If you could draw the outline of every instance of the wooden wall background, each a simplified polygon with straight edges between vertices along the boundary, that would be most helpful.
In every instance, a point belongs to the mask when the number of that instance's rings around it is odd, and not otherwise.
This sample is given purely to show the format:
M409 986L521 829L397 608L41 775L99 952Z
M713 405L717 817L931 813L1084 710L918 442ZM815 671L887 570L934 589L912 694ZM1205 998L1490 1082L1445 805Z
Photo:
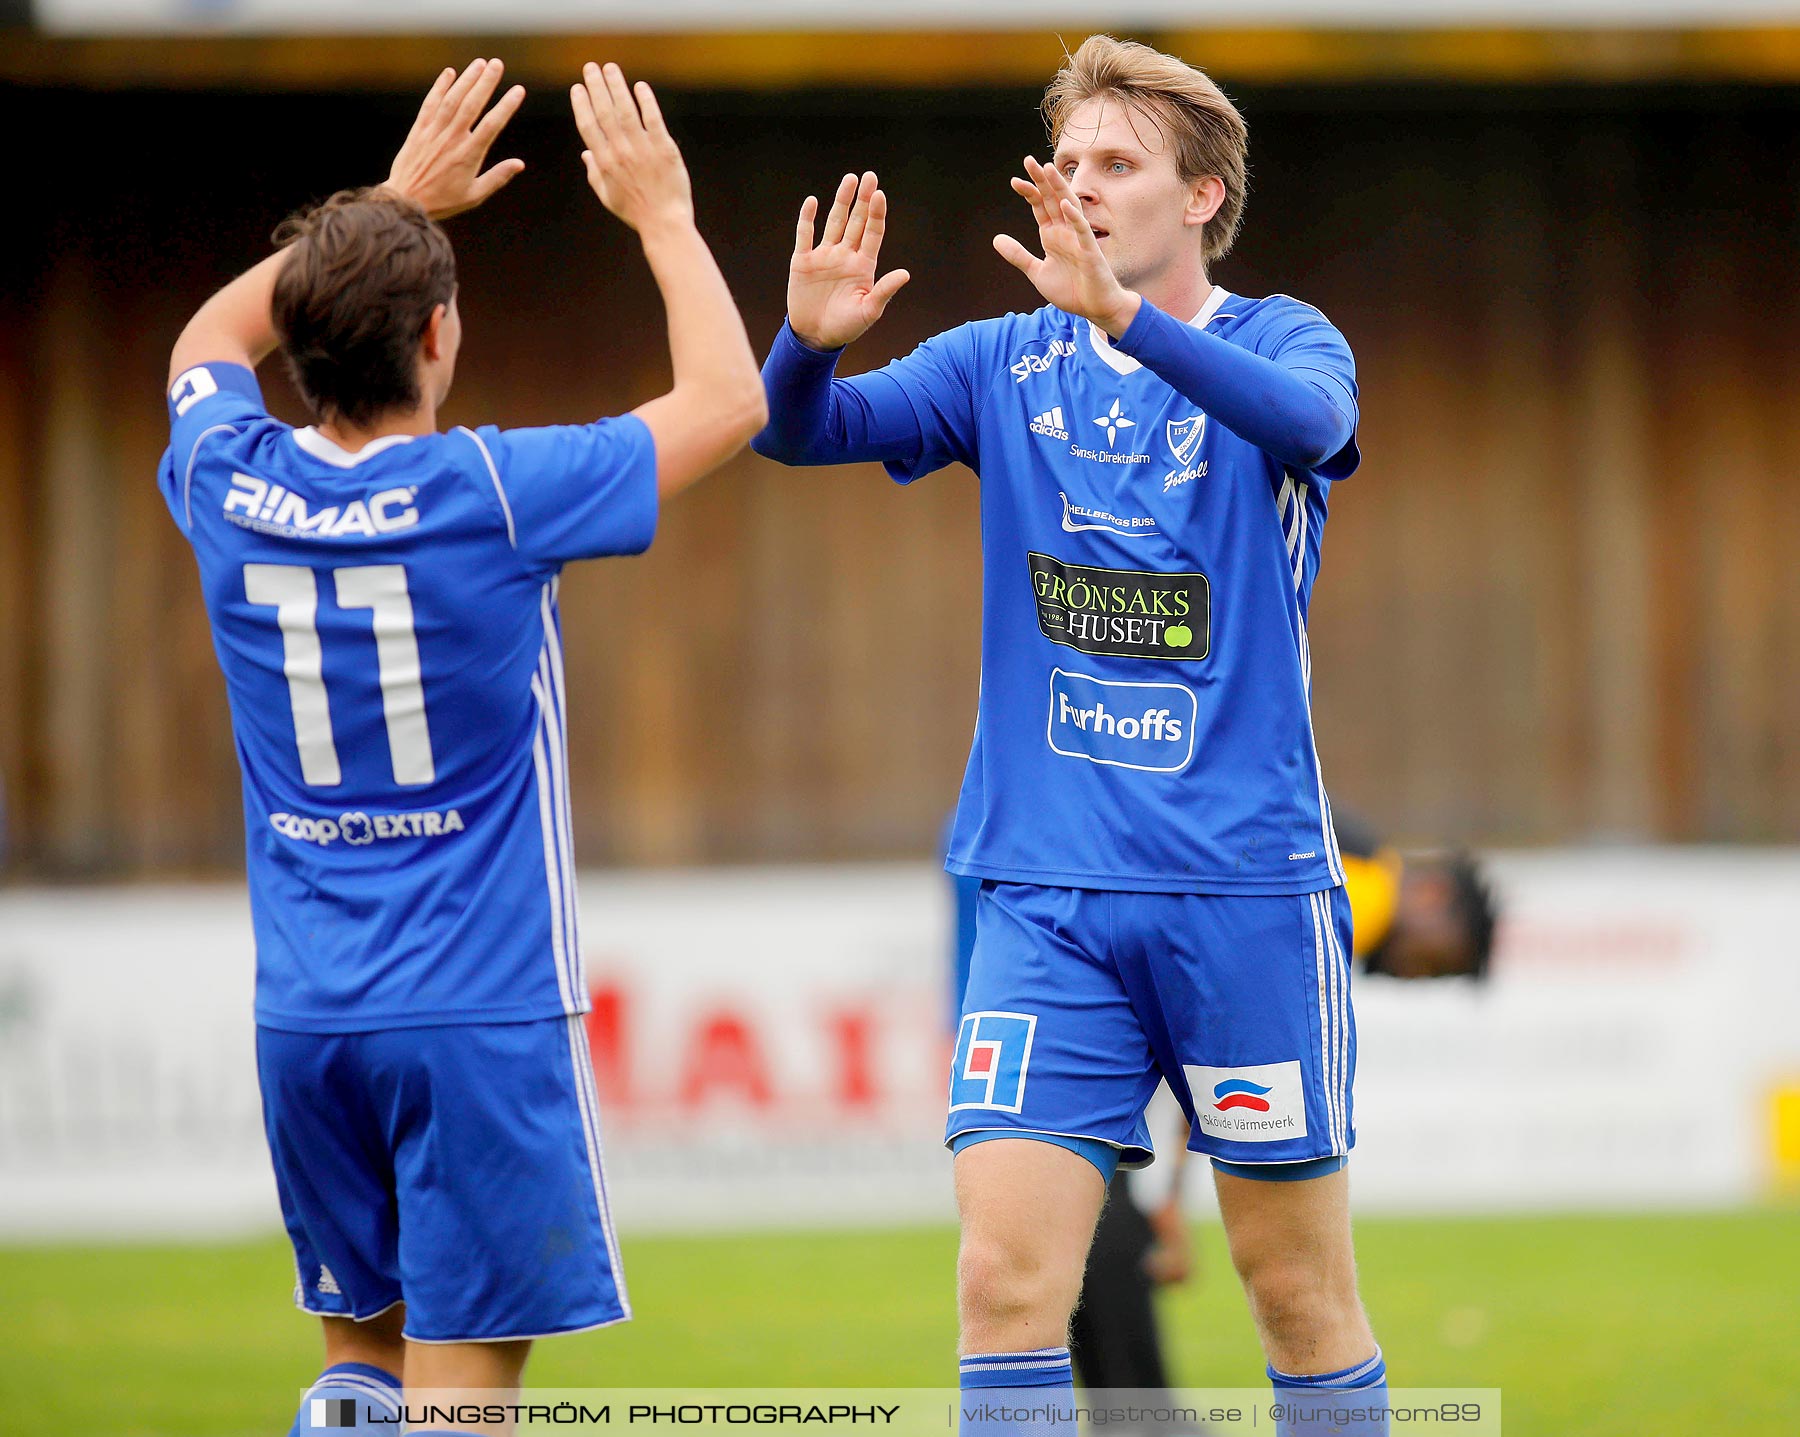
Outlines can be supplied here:
M1238 292L1292 291L1321 305L1352 339L1364 384L1363 472L1337 492L1313 623L1320 744L1334 796L1410 838L1519 843L1622 839L1800 840L1800 142L1792 87L1234 87L1251 121L1254 183L1244 240L1217 278ZM414 103L402 95L89 92L13 84L0 90L0 117L18 133L68 138L26 148L0 246L0 764L13 869L44 877L228 869L242 847L234 753L191 560L155 491L167 346L207 291L256 258L282 213L341 184L379 179ZM579 853L588 864L881 857L926 851L953 796L973 720L979 584L973 479L957 470L902 491L872 472L789 472L747 455L672 506L650 556L574 569L565 583ZM664 103L691 158L704 219L761 346L778 324L793 209L848 167L877 167L895 202L887 256L916 278L852 361L870 367L961 319L1034 302L987 242L1024 212L1004 183L1019 155L1042 144L1030 91L667 94ZM546 422L620 410L657 391L666 374L658 303L633 244L585 193L558 89L540 85L513 133L528 173L487 210L454 222L469 343L447 422ZM279 379L267 387L289 418L299 414ZM95 132L118 138L106 152L75 148Z

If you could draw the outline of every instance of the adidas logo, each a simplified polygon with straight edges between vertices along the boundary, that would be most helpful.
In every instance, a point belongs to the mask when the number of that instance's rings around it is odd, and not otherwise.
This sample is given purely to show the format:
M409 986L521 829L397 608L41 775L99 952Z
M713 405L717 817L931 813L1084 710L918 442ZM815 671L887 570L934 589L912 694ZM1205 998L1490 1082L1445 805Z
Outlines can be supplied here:
M341 1288L328 1267L321 1266L317 1286L319 1294L337 1296L341 1295Z
M1065 427L1062 407L1058 406L1030 420L1029 428L1034 433L1066 442L1070 437Z

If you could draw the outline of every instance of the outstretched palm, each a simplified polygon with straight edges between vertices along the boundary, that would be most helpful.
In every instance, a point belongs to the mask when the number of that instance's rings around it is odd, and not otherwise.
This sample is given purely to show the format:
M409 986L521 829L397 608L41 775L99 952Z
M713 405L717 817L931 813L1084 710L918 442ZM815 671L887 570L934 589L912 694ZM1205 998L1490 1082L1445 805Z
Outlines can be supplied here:
M480 205L524 169L523 160L509 158L483 170L488 150L524 99L524 87L514 86L490 109L486 109L504 73L501 61L478 59L460 74L446 68L428 94L393 164L385 187L415 201L434 219L445 218Z
M629 87L619 65L610 61L603 66L590 63L584 67L582 83L571 87L571 101L578 131L586 147L581 155L592 190L610 212L638 233L669 223L691 228L694 217L691 182L681 153L669 132L651 87L643 81Z
M906 270L895 270L876 280L877 260L886 225L887 201L872 171L860 176L846 175L838 187L821 236L814 244L818 199L808 195L800 211L788 285L788 314L791 327L802 341L819 349L837 349L859 338L882 315L888 303L910 277Z
M1010 235L995 236L994 247L1000 255L1024 274L1047 302L1068 313L1092 320L1103 328L1122 332L1118 325L1136 312L1137 298L1119 282L1098 244L1069 181L1063 175L1027 156L1024 162L1028 178L1012 178L1011 187L1031 205L1043 254L1040 259Z

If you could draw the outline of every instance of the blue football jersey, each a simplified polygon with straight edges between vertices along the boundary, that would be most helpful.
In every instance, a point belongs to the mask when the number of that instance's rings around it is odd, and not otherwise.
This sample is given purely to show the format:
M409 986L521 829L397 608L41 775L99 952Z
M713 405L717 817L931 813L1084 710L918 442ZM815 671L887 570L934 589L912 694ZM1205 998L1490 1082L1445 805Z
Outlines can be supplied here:
M1307 617L1331 484L1356 466L1354 441L1318 471L1296 471L1228 430L1085 321L1050 306L950 330L855 385L897 385L918 417L919 454L887 465L905 483L957 460L979 473L984 572L982 679L977 726L946 864L959 874L1048 885L1146 891L1294 894L1332 887L1343 880L1311 723ZM1292 369L1307 369L1355 422L1356 386L1350 348L1320 311L1284 296L1248 300L1215 288L1194 325Z
M653 442L645 424L630 415L581 426L385 437L350 455L312 428L297 430L268 416L253 373L237 365L208 364L185 371L170 391L171 443L159 470L165 502L195 551L218 659L225 677L243 783L248 879L257 949L256 1021L268 1027L323 1032L543 1018L586 1011L571 843L563 666L557 605L557 574L569 559L641 552L652 541L658 512Z

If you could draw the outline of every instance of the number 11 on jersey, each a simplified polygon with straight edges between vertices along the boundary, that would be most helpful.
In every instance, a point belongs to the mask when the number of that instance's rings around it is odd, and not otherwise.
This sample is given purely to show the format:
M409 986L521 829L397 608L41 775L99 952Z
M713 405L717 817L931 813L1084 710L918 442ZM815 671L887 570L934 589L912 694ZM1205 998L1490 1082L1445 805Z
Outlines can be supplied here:
M384 712L395 783L406 787L430 784L436 775L424 700L422 673L405 567L401 565L369 565L333 570L338 607L371 610ZM248 563L244 567L245 596L251 605L273 607L283 640L284 663L303 778L309 786L326 787L338 785L342 778L323 675L323 652L317 628L317 578L311 567Z

